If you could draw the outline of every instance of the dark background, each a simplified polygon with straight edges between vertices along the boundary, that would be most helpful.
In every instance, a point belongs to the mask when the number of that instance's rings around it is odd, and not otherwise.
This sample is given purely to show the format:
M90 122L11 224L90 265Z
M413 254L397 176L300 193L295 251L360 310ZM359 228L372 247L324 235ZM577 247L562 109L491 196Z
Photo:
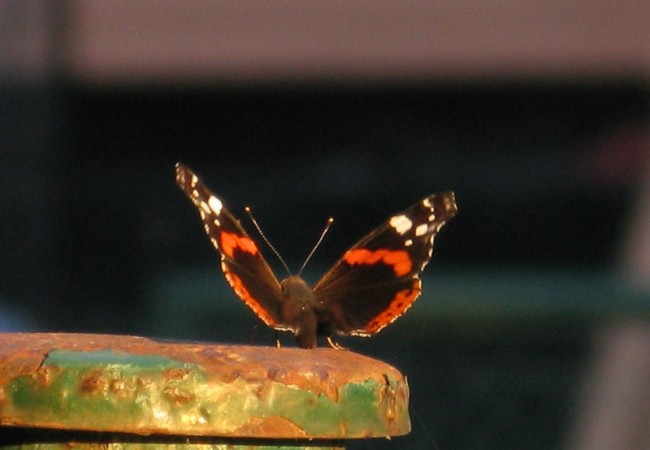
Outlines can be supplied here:
M566 443L574 428L584 384L597 351L594 337L613 322L647 317L648 291L626 281L625 248L635 241L630 233L647 164L648 80L618 73L607 76L454 77L336 77L242 80L216 78L200 82L93 82L68 73L56 64L41 77L14 77L0 54L0 329L118 333L193 340L274 345L274 336L232 292L221 275L218 256L206 239L197 212L174 183L174 165L179 160L194 169L256 237L242 207L250 205L268 237L294 270L300 267L330 215L337 220L304 274L313 283L355 242L394 213L437 191L455 190L459 213L438 236L432 261L423 274L424 294L404 316L372 339L341 338L342 345L393 364L409 377L413 431L407 437L352 443L348 448L555 449ZM281 278L285 272L271 255L268 260ZM292 336L282 336L283 345L294 346Z
M309 268L331 264L353 243L392 214L434 191L455 190L461 212L439 238L431 272L469 267L550 269L608 269L614 266L636 187L633 161L622 175L597 165L611 149L602 149L598 142L635 132L648 108L645 93L639 86L525 86L499 87L470 85L431 88L388 86L374 88L256 89L87 91L67 88L61 93L65 128L59 164L61 177L56 180L59 211L55 227L60 288L60 317L47 315L54 327L79 329L79 324L106 331L141 332L140 308L147 309L145 302L115 301L143 296L148 282L162 270L209 262L219 266L194 210L174 184L173 165L180 160L194 169L246 224L242 206L252 205L267 234L294 268L299 267L330 214L338 220ZM69 301L69 297L93 297L96 304ZM641 160L641 155L627 152L620 157ZM616 179L603 180L600 171Z
M590 335L604 318L597 308L615 299L606 298L608 274L616 271L617 259L639 179L634 161L642 157L633 140L647 112L647 92L640 84L624 83L413 86L404 85L187 89L90 89L63 83L53 88L56 129L50 133L58 148L40 174L47 187L39 187L31 206L22 198L6 198L2 241L4 305L20 315L24 329L121 333L188 339L273 345L273 336L228 289L194 208L174 184L173 165L179 160L193 167L251 229L241 210L251 204L267 235L294 268L299 267L330 214L337 220L305 274L313 282L355 241L387 217L434 191L455 190L460 213L440 234L432 263L423 274L424 293L410 312L375 338L342 340L350 348L390 362L407 373L413 393L413 434L391 442L373 441L370 448L428 448L432 439L442 448L554 448L567 431L579 381L590 349ZM39 174L25 164L18 170L9 164L3 170L13 186ZM40 113L37 98L35 111L22 103L23 121L50 124L49 112ZM616 171L605 167L614 151L621 165ZM578 298L569 282L587 290ZM39 236L50 244L46 249L36 244ZM13 132L15 146L26 136Z

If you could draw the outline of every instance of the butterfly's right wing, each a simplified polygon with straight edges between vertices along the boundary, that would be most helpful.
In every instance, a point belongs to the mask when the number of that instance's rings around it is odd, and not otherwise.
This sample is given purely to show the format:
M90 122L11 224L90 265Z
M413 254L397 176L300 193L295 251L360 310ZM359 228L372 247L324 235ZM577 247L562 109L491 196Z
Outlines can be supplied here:
M197 208L203 222L205 231L212 244L221 256L221 267L227 280L235 292L254 312L267 325L278 330L291 331L289 327L282 323L281 310L283 299L280 284L254 242L239 223L225 207L220 199L210 191L192 171L181 163L176 164L176 181L179 186Z
M378 332L402 315L421 294L421 283L419 275L431 258L435 239L439 231L458 212L453 192L444 192L431 195L392 217L356 243L321 279L313 288L323 327L329 332L335 332L342 335L370 336Z

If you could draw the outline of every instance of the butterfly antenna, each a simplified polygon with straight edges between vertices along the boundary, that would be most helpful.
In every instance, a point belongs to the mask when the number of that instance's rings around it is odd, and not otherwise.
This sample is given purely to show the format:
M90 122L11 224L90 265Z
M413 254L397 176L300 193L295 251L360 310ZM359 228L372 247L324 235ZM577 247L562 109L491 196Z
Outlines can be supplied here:
M327 223L318 240L305 260L298 273L300 275L315 252L320 245L326 234L329 230L334 220L331 216L327 222Z
M246 206L245 209L246 212L249 216L256 229L267 245L273 252L284 267L290 276L291 272L288 266L280 254L276 249L270 242L258 224L253 215L250 207Z

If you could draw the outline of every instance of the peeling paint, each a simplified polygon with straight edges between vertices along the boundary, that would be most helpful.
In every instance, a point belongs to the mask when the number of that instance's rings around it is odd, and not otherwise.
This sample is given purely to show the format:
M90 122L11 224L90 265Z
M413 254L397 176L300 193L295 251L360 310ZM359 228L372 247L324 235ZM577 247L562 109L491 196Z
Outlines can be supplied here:
M158 342L142 338L94 335L0 335L0 427L10 425L53 429L164 435L339 439L405 434L410 430L408 414L408 388L405 378L391 366L354 353L325 349L310 350L263 347L228 346L206 344Z

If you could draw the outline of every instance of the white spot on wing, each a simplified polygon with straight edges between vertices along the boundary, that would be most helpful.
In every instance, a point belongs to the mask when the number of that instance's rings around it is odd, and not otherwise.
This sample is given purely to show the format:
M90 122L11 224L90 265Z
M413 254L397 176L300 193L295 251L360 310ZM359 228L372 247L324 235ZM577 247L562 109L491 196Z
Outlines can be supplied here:
M410 239L409 239L405 241L404 245L407 247L411 246L413 243L414 242Z
M220 214L223 206L221 201L216 197L215 196L211 196L208 201L208 203L213 212L218 215Z
M426 224L421 224L416 227L415 232L415 236L418 237L424 236L428 231L428 224L424 223Z
M398 234L402 235L409 231L412 227L412 222L409 218L404 215L398 215L400 216L395 216L390 219L389 224L396 230Z

